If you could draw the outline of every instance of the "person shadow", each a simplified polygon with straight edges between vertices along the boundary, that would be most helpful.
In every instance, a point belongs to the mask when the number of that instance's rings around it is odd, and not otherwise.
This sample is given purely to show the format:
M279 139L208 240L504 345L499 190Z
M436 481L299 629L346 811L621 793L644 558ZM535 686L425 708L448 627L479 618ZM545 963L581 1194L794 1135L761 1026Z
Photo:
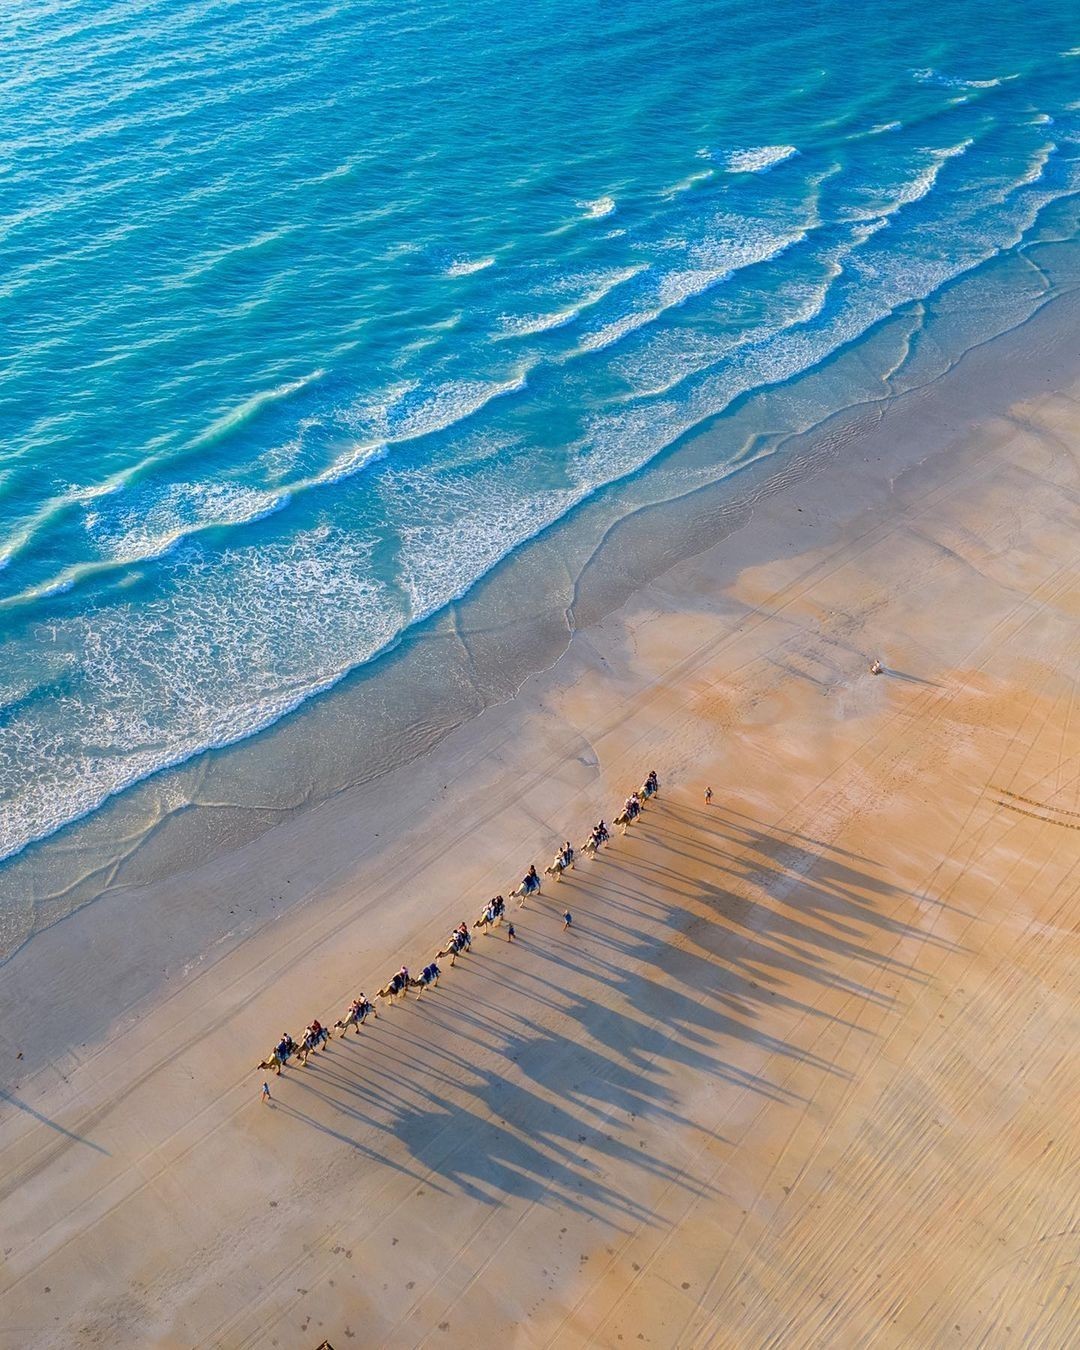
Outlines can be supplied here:
M710 1184L660 1141L666 1137L725 1139L690 1108L700 1085L715 1084L777 1104L804 1107L814 1077L849 1083L860 1058L853 1048L878 1033L859 1019L859 1003L889 1015L901 986L923 987L928 978L896 949L960 949L913 919L935 900L895 885L866 857L737 812L652 802L635 835L652 843L648 851L611 849L526 913L520 944L476 944L430 994L394 1008L358 1036L337 1040L301 1079L312 1110L289 1103L287 1114L370 1158L488 1206L508 1199L561 1207L625 1230L660 1219L649 1197L673 1188L708 1195ZM822 1053L806 1038L781 1034L816 1023L834 1023L845 1034L821 1042L837 1049ZM576 914L573 935L558 931L563 903ZM357 1125L357 1133L331 1122L334 1111Z

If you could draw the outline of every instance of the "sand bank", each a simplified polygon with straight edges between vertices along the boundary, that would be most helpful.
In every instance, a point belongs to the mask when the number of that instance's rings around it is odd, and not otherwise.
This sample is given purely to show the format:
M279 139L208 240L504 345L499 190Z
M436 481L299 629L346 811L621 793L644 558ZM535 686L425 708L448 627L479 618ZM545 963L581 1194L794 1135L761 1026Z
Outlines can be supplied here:
M1075 1320L1077 950L1080 769L1075 697L1080 388L1054 372L1050 392L1030 392L1004 415L950 424L936 405L895 409L754 496L720 542L664 572L577 635L555 667L403 769L351 790L137 896L117 892L39 936L5 967L0 1002L6 1107L0 1120L0 1341L44 1346L473 1345L1065 1344ZM665 789L640 826L518 916L518 945L482 937L431 997L392 1010L303 1069L273 1080L274 1106L260 1106L254 1063L283 1028L339 1013L400 963L422 964L444 932L619 800L653 766ZM215 946L204 941L225 896L240 926Z

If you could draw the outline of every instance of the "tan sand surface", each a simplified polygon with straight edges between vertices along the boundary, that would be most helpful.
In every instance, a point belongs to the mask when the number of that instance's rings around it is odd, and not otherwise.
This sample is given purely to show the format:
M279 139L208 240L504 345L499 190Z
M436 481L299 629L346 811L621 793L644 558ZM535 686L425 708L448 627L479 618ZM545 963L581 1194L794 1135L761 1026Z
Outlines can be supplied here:
M894 478L867 457L847 459L760 502L745 529L662 577L575 641L560 664L403 773L339 798L158 889L141 910L113 898L40 936L4 970L4 1063L25 1054L0 1117L0 1343L6 1346L448 1346L1069 1346L1078 1331L1080 709L1074 699L1080 644L1080 442L1075 391L1033 400ZM273 1107L260 1105L254 1064L282 1029L336 1015L406 960L418 968L450 928L613 807L654 766L664 789L639 826L514 917L520 942L480 936L439 987L272 1081ZM160 956L200 906L247 906L288 886L296 899L284 916L176 971ZM109 1020L110 994L156 961L169 981Z

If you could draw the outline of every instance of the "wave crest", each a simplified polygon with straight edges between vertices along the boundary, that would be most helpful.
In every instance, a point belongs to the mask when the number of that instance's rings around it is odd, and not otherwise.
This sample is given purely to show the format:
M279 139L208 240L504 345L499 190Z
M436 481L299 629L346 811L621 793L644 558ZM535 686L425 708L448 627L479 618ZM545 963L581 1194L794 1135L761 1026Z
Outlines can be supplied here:
M797 148L792 145L773 145L736 149L728 152L725 161L728 172L739 172L758 173L766 171L798 154Z
M469 275L486 269L494 265L495 261L494 255L474 259L460 258L453 261L446 269L446 276L455 278Z
M590 201L581 201L576 204L583 211L587 219L599 219L611 214L617 208L613 197L606 195Z

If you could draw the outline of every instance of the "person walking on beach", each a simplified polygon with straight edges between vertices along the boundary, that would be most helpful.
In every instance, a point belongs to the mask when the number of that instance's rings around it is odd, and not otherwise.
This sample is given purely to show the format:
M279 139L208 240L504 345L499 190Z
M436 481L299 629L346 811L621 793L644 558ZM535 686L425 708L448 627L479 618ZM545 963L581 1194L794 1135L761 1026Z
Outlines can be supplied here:
M269 1084L266 1080L262 1083L261 1096L261 1103L266 1104L271 1103L272 1099Z
M564 923L563 927L564 931L571 928L573 921L571 912L567 909L563 914Z
M710 785L705 788L705 803L707 807L711 806L713 796L713 792Z
M516 938L515 928L512 922L509 922L507 926L507 941L511 943L515 942Z

